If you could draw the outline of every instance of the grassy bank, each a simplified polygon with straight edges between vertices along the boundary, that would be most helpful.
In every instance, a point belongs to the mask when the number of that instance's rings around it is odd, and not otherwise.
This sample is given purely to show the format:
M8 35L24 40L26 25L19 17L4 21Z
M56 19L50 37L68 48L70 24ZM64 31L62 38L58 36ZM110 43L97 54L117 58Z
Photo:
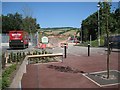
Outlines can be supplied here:
M100 47L104 46L104 39L105 38L101 37L100 42L100 46L98 46L98 40L90 41L92 42L88 41L84 42L76 45L74 46L83 46L87 47L89 43L90 45L91 43L91 47Z

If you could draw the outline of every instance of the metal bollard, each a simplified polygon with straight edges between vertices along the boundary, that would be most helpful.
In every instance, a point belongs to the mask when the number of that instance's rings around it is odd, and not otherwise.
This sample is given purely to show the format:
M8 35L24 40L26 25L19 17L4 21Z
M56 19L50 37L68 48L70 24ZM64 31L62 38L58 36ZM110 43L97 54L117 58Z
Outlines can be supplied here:
M90 44L88 44L88 56L90 56Z
M64 56L66 59L66 45L64 45L64 52L65 56Z

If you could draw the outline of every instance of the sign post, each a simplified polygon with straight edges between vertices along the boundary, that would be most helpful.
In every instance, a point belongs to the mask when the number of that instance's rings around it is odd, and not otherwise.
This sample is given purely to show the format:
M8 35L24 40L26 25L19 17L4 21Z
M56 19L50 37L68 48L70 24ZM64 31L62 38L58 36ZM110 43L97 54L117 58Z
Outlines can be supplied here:
M41 48L44 49L46 48L46 44L48 44L48 37L44 36L41 38L42 43ZM44 50L43 49L43 51L44 51Z

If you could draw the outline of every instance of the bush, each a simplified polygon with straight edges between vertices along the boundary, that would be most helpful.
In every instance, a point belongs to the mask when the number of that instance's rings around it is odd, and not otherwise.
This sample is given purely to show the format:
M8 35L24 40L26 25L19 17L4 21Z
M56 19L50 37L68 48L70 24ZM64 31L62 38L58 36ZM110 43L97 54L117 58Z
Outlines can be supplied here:
M98 47L98 40L93 40L95 41L91 41L91 47ZM87 41L80 44L74 46L83 46L87 47L88 45L89 43L90 45L90 41ZM104 39L105 38L101 37L100 42L100 46L104 46Z
M10 80L10 79L12 72L16 70L16 64L11 65L10 67L6 68L4 72L2 74L2 89L4 89L8 87L9 87L11 81Z
M31 64L40 63L38 62L42 63L46 63L51 61L51 57L40 57L36 58L29 58L30 64ZM46 54L52 54L52 52L49 52L44 50L40 52L41 51L36 51L36 49L33 53L33 55L37 55Z
M5 53L3 53L2 56L2 68L4 69L6 64L5 61L6 60L5 57Z

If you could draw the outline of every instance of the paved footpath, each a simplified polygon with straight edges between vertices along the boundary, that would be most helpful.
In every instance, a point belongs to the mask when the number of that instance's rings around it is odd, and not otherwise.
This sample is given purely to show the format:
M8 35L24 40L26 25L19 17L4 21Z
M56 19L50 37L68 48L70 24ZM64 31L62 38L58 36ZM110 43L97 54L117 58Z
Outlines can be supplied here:
M48 68L49 65L60 66L64 66L64 67L68 66L72 68L72 69L76 69L85 73L89 73L99 71L105 71L106 69L106 54L102 54L96 53L96 55L93 55L89 57L86 54L78 55L79 56L68 54L66 60L65 58L63 63L59 62L55 63L39 64L31 64L27 65L27 73L24 74L22 78L22 88L102 88L100 87L82 75L82 73L77 73L65 72L61 72L55 69ZM118 70L118 53L114 52L112 52L110 56L110 69L113 70ZM118 85L112 85L114 86L102 87L103 88L118 88Z

